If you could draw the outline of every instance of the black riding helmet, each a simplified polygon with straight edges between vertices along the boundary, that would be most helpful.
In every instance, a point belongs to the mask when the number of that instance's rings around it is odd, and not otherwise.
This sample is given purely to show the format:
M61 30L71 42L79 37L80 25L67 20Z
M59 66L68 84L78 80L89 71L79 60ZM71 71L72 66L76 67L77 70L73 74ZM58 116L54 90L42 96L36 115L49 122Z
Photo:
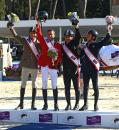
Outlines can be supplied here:
M75 36L75 34L71 29L67 29L64 33L64 36Z
M90 34L95 37L95 40L97 38L98 34L98 32L97 31L93 29L93 30L88 31L88 34Z
M39 19L42 20L47 20L48 18L48 13L45 11L40 11L38 15L39 15Z

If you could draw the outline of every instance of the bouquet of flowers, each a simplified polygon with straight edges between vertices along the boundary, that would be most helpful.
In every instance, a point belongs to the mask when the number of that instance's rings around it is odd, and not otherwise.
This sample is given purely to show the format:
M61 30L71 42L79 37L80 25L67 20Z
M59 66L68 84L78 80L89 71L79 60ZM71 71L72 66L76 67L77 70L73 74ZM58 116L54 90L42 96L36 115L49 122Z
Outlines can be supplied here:
M14 25L15 22L19 22L20 20L18 16L14 13L11 13L7 15L8 20L9 20L7 24L7 27L11 26L15 26Z
M53 60L57 60L58 56L58 54L56 50L56 49L53 48L49 48L48 52L48 56L52 58Z
M78 17L77 12L69 12L68 15L69 20L72 22L72 25L77 25L79 22L79 15Z
M105 17L105 22L106 20L107 25L110 25L114 23L116 19L114 16L109 16L109 15Z

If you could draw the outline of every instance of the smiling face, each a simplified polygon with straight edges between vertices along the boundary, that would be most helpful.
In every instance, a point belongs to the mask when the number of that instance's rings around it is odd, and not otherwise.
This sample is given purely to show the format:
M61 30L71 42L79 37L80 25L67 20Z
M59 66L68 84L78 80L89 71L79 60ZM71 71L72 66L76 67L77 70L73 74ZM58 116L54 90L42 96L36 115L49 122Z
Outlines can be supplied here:
M47 36L49 40L53 40L55 37L55 31L53 30L48 30L47 32Z
M64 36L64 38L66 43L70 43L73 39L74 37L70 35L68 35Z

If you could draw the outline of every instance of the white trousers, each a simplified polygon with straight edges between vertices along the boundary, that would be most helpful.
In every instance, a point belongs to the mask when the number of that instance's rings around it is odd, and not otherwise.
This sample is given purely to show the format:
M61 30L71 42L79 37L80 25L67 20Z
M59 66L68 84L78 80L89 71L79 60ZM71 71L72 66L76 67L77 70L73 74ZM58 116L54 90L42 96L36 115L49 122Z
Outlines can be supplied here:
M29 73L31 75L32 87L32 88L36 88L37 87L36 82L37 75L38 73L38 69L35 69L23 67L22 68L21 81L22 79L21 87L24 88L26 87L26 84L28 80L29 76Z
M42 87L43 89L47 89L48 78L48 74L49 74L51 79L52 89L56 89L57 85L57 79L58 75L57 74L57 70L55 69L51 69L47 66L45 67L41 67L42 81Z

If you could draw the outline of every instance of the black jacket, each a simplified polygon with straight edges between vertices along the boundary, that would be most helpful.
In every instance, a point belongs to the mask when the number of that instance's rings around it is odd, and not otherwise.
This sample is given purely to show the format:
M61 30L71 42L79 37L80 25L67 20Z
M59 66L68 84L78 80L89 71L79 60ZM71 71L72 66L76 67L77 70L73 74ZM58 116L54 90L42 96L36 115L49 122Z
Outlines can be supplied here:
M77 70L77 66L71 61L64 51L63 49L63 73L74 74L75 74ZM74 39L70 42L71 43L65 44L70 51L78 58L79 58L77 51L77 47L79 43L81 37L80 34L79 29L76 29L75 35Z
M99 42L95 42L91 44L86 43L86 45L90 50L94 56L98 59L99 53L99 52L102 46L110 45L109 44L109 42L111 37L109 33L107 33L106 37L100 41ZM88 72L92 73L93 71L97 71L92 63L88 58L84 51L85 50L82 50L80 55L82 56L83 64L83 70L84 72Z

